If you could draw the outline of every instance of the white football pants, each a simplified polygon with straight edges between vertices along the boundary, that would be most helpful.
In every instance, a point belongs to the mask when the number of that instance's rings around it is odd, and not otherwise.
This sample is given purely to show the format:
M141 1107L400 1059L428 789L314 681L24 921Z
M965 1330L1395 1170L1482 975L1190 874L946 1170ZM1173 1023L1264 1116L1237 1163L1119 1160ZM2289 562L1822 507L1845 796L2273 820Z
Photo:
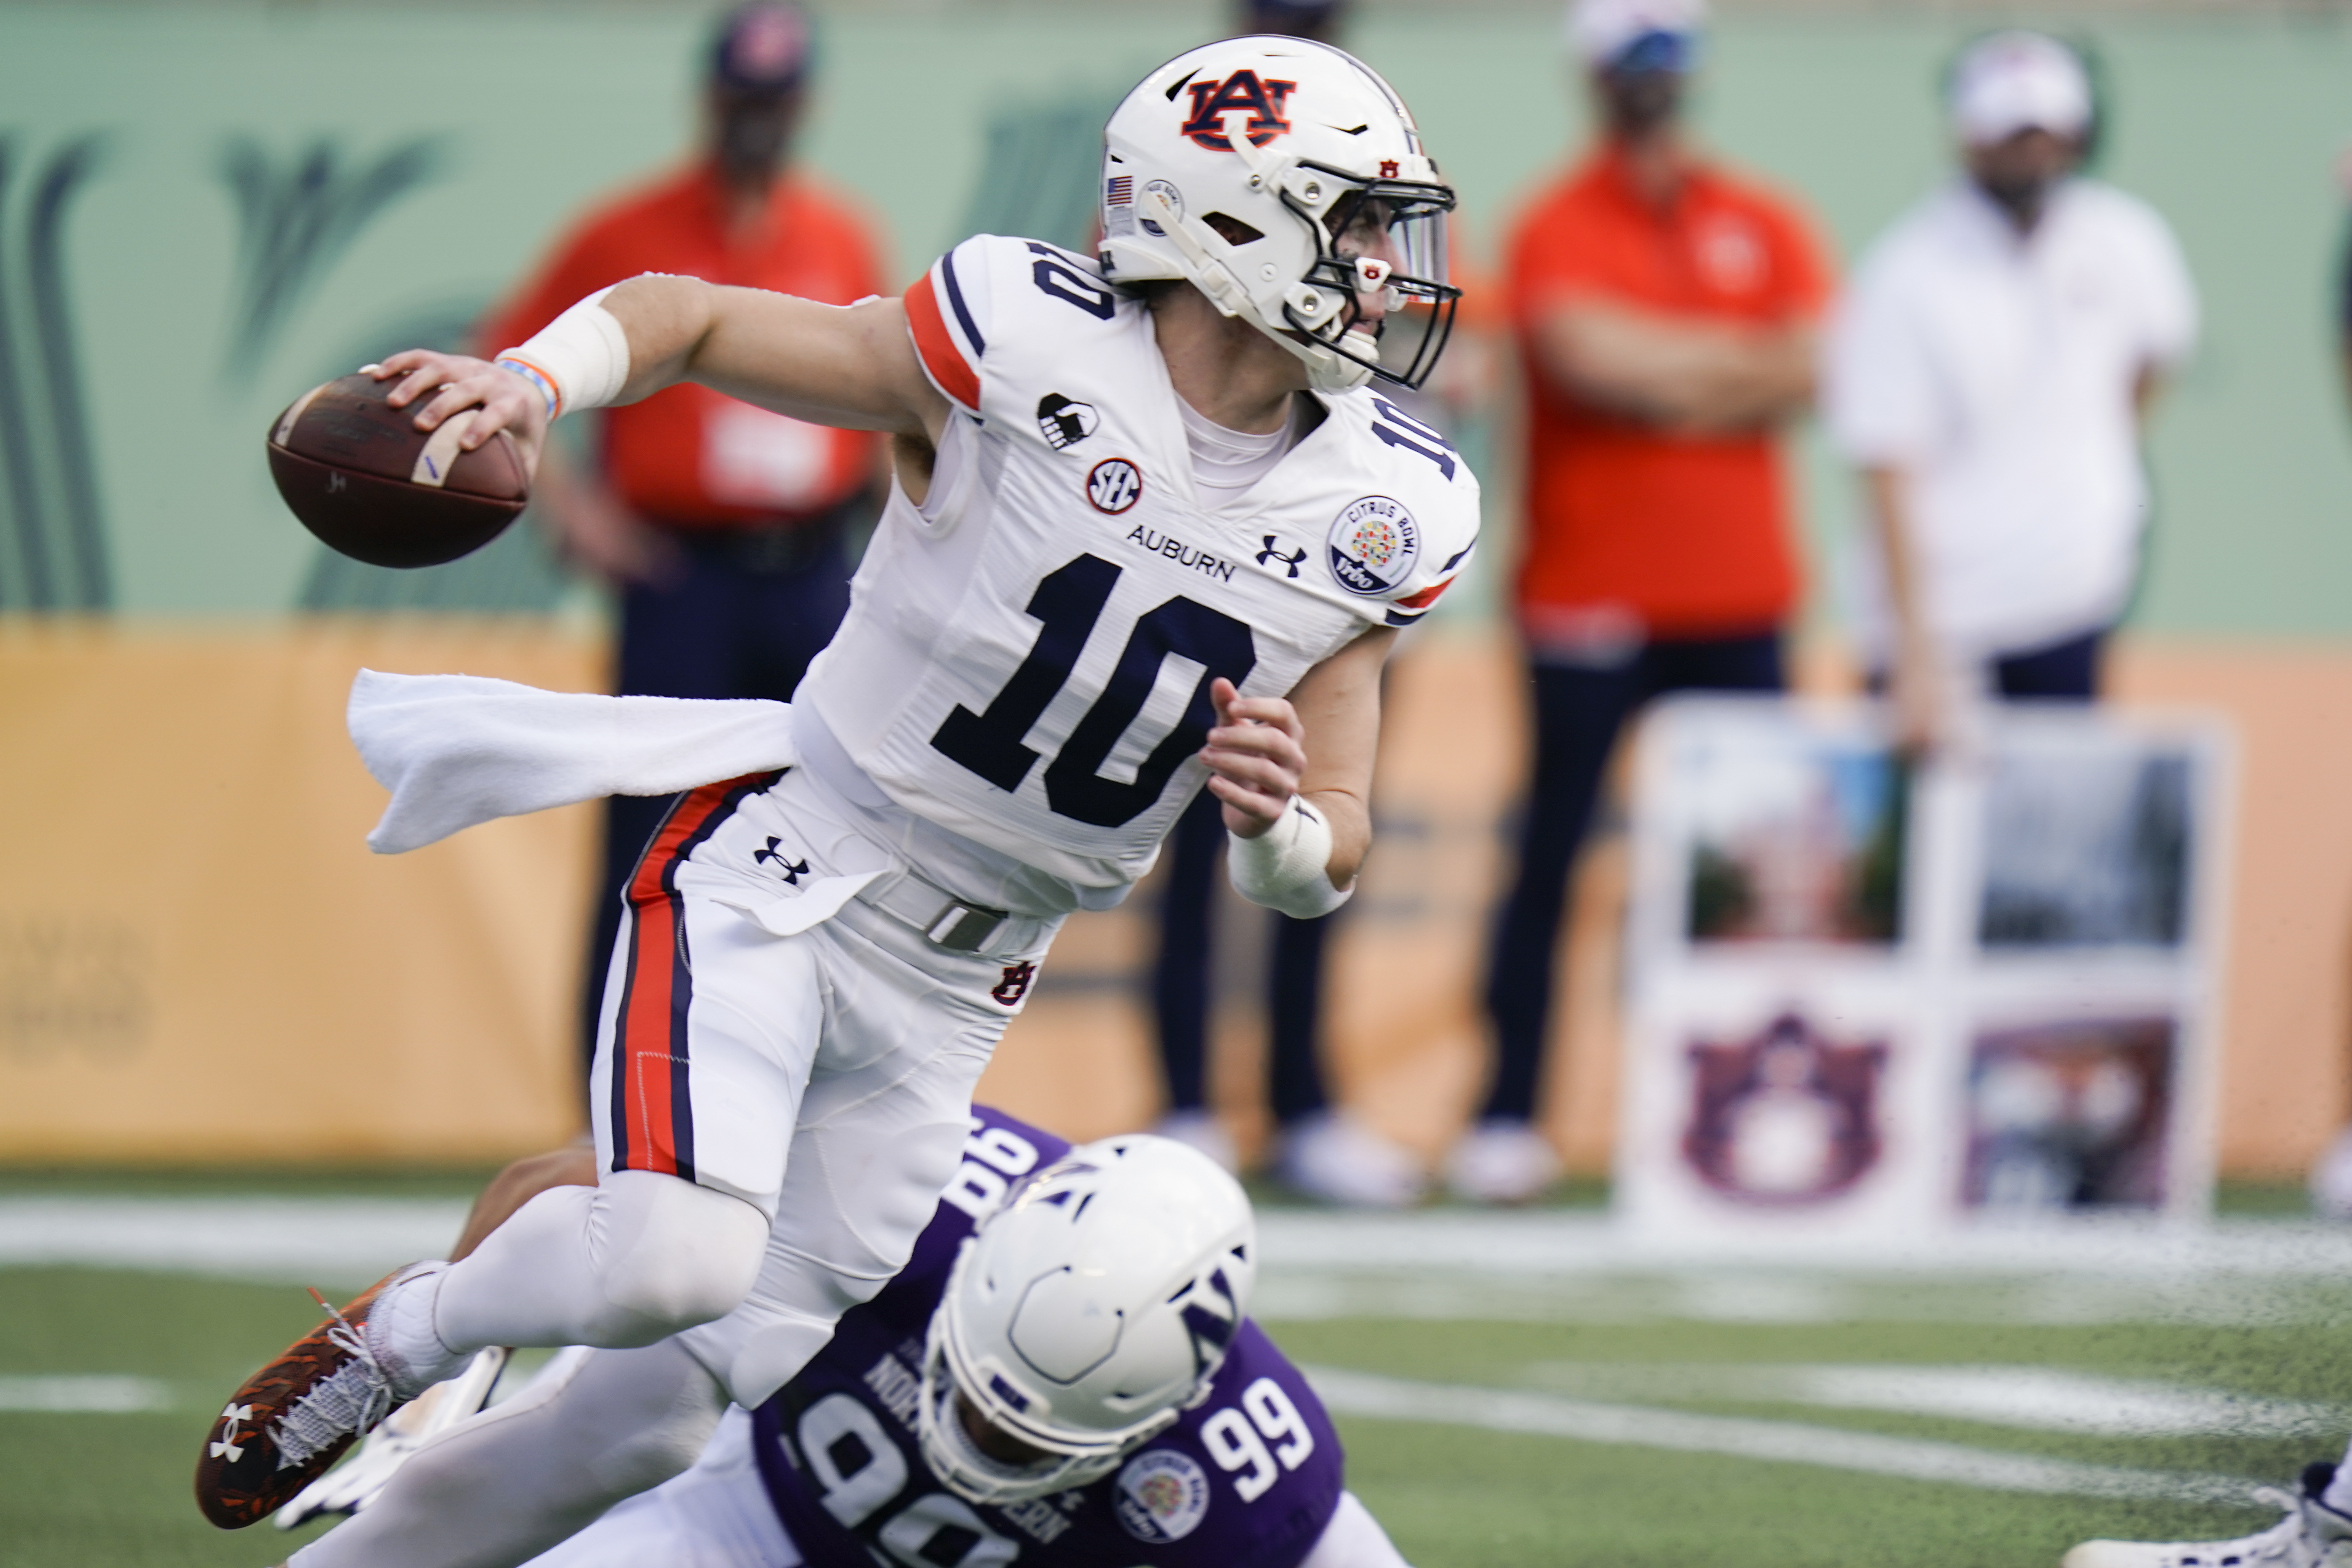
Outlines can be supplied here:
M602 1343L549 1421L508 1417L503 1444L572 1457L495 1461L467 1438L467 1462L519 1474L496 1487L425 1462L475 1428L467 1422L417 1458L364 1515L301 1554L302 1567L430 1568L520 1563L632 1492L657 1484L691 1463L728 1396L749 1408L768 1397L824 1344L842 1312L872 1297L904 1264L961 1157L973 1086L1024 996L1052 925L1027 954L988 957L944 949L866 903L832 901L807 928L793 930L792 891L871 869L875 851L791 773L777 789L758 779L692 791L665 825L633 879L590 1083L601 1186L543 1192L434 1283L433 1329L447 1349Z
M433 1327L454 1353L496 1344L632 1346L681 1333L684 1345L748 1408L779 1387L826 1341L841 1312L871 1297L903 1265L961 1155L972 1088L1020 1002L1047 936L1015 961L942 949L900 921L839 894L798 908L797 892L831 887L890 858L861 836L834 801L797 772L709 787L684 796L630 881L629 907L613 958L590 1090L602 1186L542 1193L439 1281Z

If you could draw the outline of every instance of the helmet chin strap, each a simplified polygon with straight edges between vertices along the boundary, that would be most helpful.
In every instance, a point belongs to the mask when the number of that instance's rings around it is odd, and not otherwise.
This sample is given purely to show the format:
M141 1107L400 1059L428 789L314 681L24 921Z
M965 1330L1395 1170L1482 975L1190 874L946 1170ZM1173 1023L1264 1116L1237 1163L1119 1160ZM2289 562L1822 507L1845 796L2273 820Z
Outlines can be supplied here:
M1330 392L1349 391L1369 383L1371 370L1319 343L1300 340L1289 329L1266 322L1255 307L1246 291L1226 265L1202 246L1162 192L1147 190L1142 204L1193 269L1192 279L1223 316L1240 318L1302 361L1307 368L1311 390ZM1236 150L1248 145L1245 138L1235 138ZM1262 160L1251 160L1254 170L1262 166Z

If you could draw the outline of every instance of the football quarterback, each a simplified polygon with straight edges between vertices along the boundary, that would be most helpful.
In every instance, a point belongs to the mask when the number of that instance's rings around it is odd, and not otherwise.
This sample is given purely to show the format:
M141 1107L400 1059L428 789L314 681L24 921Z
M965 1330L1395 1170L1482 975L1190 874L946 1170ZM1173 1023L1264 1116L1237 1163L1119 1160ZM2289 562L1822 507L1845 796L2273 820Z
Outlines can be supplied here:
M1369 846L1381 667L1397 629L1425 616L1475 544L1478 486L1453 445L1385 395L1429 373L1452 318L1440 220L1453 201L1395 92L1352 56L1298 38L1247 37L1202 47L1153 71L1118 109L1107 131L1100 257L991 235L958 245L899 298L839 308L682 277L642 276L592 296L495 363L414 350L378 367L424 429L463 416L469 445L506 431L535 455L554 416L696 381L797 418L890 434L897 482L856 576L849 614L789 706L565 696L462 677L362 676L350 710L354 740L394 798L372 843L397 851L491 816L605 794L686 789L629 881L590 1084L599 1185L541 1192L462 1260L415 1263L350 1304L231 1396L199 1456L198 1502L224 1527L265 1518L391 1412L488 1346L593 1346L557 1388L500 1408L498 1444L429 1443L369 1510L297 1555L302 1568L520 1563L694 1461L728 1404L763 1406L904 1266L959 1162L972 1088L1070 910L1113 905L1151 865L1171 823L1202 788L1221 802L1235 887L1262 905L1311 916L1346 899Z

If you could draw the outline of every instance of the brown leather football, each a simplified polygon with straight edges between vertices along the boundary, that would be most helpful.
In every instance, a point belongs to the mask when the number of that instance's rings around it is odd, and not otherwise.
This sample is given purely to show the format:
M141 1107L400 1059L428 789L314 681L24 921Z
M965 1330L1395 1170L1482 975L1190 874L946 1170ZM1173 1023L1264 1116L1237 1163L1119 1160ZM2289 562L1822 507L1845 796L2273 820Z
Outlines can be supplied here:
M471 416L461 413L428 434L414 425L415 406L395 410L384 401L399 378L381 382L355 373L318 387L291 404L274 423L268 444L269 463L280 495L298 518L320 539L342 554L381 567L418 568L451 561L481 547L500 533L528 503L528 478L520 451L504 430L472 452L458 446Z

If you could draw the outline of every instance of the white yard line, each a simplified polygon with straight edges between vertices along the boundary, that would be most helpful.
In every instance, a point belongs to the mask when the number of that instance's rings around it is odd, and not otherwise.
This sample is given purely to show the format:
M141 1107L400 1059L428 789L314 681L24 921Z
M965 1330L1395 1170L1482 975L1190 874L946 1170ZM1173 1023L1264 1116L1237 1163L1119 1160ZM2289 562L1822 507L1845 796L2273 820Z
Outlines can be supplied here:
M2112 1220L2000 1226L1907 1238L1826 1239L1766 1235L1752 1240L1727 1239L1703 1246L1654 1240L1602 1213L1545 1211L1490 1213L1437 1210L1390 1215L1270 1209L1259 1213L1261 1246L1270 1263L1331 1270L1460 1270L1487 1275L1574 1276L1596 1270L1620 1272L1731 1267L1930 1277L2061 1273L2133 1278L2233 1274L2352 1280L2352 1225L2229 1219L2202 1227Z
M112 1375L0 1376L0 1412L123 1414L165 1410L173 1406L171 1392L164 1384L149 1378Z
M1420 1383L1333 1368L1307 1367L1309 1380L1331 1411L1349 1416L1471 1427L1501 1432L1791 1463L1999 1490L2136 1499L2153 1498L2246 1506L2254 1504L2253 1483L2228 1477L2168 1474L2000 1453L1944 1443L1860 1433L1801 1424L1660 1410L1474 1386Z
M2204 1436L2341 1439L2352 1427L2352 1409L2327 1404L2271 1398L2039 1366L2006 1365L1811 1364L1767 1363L1681 1364L1580 1362L1538 1362L1521 1375L1542 1390L1572 1397L1642 1403L1775 1403L1880 1411L2028 1429L2128 1437Z
M137 1269L289 1283L367 1283L409 1260L445 1254L467 1214L467 1204L442 1200L344 1198L176 1198L62 1197L0 1199L0 1266L76 1265Z
M1341 1316L1567 1318L1809 1322L1950 1312L2003 1322L2093 1322L2147 1318L2209 1322L2297 1320L2352 1291L2352 1228L2239 1220L2196 1230L2117 1224L1983 1232L1906 1244L1826 1244L1786 1239L1735 1250L1657 1246L1602 1215L1581 1212L1352 1214L1269 1208L1258 1217L1264 1270L1260 1314L1279 1320ZM459 1229L467 1206L456 1200L400 1198L69 1196L0 1197L0 1267L61 1264L141 1269L299 1284L362 1285L406 1261L443 1252ZM1943 1285L1972 1281L1983 1301L1965 1304Z

